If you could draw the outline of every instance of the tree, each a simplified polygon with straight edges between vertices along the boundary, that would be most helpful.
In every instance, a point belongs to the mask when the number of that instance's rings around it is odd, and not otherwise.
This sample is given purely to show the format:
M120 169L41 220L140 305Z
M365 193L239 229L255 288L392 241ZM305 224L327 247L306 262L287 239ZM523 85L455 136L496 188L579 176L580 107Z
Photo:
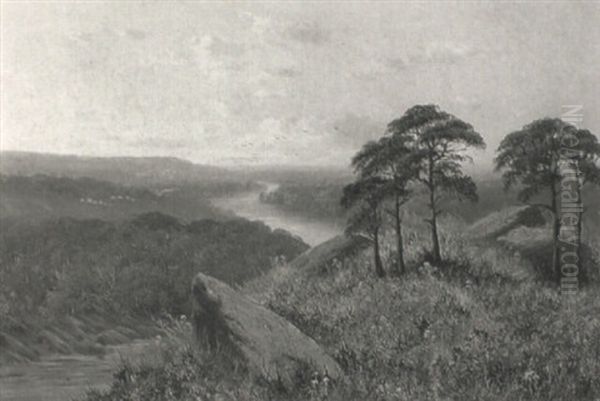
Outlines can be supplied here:
M414 174L414 170L410 164L410 150L407 137L393 136L384 136L378 141L370 141L352 158L352 165L357 173L362 177L378 177L384 181L381 188L384 196L393 198L394 209L391 213L394 219L397 244L397 257L395 266L397 274L403 274L405 270L402 230L402 215L401 207L409 200L411 192L407 187Z
M475 182L462 171L462 164L472 159L465 153L469 148L486 148L482 136L474 130L472 126L451 114L440 110L438 106L432 105L417 105L406 111L404 115L388 124L388 132L393 137L398 137L411 143L411 156L407 162L416 170L416 181L424 185L428 193L428 206L431 212L431 217L425 221L431 226L433 262L439 262L441 258L437 219L442 212L441 203L444 195L456 197L460 200L466 199L472 201L478 201Z
M560 211L561 201L572 204L581 202L581 186L587 182L600 183L600 170L596 162L600 156L600 145L597 138L589 130L579 129L559 119L544 118L536 120L517 131L508 134L502 141L497 150L497 156L495 160L496 170L504 170L503 177L506 190L516 185L520 185L517 197L521 202L528 203L536 196L546 191L547 203L537 203L536 205L549 210L553 216L553 240L552 273L558 281L559 275L561 224ZM569 240L577 249L577 265L581 268L579 251L581 234L581 224L583 210L570 208L570 213L577 215L574 233L569 234Z
M350 235L358 233L365 236L373 242L374 250L374 262L376 273L378 277L385 277L385 272L380 254L380 247L379 240L382 221L382 203L385 196L385 181L378 177L368 177L364 178L359 178L354 182L344 187L341 201L341 205L347 209L353 209L348 220L348 224L346 230L346 234Z

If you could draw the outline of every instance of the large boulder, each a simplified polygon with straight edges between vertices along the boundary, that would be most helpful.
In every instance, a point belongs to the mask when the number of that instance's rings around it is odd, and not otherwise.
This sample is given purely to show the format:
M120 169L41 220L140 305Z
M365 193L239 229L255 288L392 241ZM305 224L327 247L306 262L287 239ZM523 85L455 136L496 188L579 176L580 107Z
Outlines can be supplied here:
M326 374L333 379L339 378L342 374L340 367L313 339L304 334L296 327L280 316L239 293L224 283L218 280L200 273L194 278L192 287L194 332L197 341L200 346L223 353L227 353L243 359L252 372L272 380L281 380L291 384L299 370L309 367L316 370L321 374Z

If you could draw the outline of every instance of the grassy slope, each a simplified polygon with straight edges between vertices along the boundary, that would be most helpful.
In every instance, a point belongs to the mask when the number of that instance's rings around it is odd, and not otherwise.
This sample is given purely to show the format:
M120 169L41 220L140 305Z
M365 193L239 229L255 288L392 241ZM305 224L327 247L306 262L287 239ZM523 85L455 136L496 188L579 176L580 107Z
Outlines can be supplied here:
M356 400L374 399L389 400L550 400L595 400L600 393L600 302L597 286L583 289L570 305L566 305L555 290L529 280L518 280L497 270L492 274L490 268L503 262L496 260L498 254L481 255L475 260L458 241L450 258L461 262L447 265L443 273L434 269L420 268L401 279L379 280L373 277L369 254L342 261L335 270L315 275L315 269L278 271L272 275L267 296L261 294L260 299L323 344L347 368L348 380L331 399Z
M284 316L318 341L346 369L346 379L330 387L323 379L300 374L295 388L283 390L276 383L252 382L244 373L230 374L223 361L181 345L160 363L124 368L136 381L116 380L110 393L89 395L88 401L127 399L131 394L144 393L147 401L204 399L213 400L404 400L474 400L563 400L596 401L600 391L600 301L598 286L586 287L568 304L551 288L514 273L515 258L501 249L480 251L466 243L455 230L445 235L444 244L447 258L453 261L438 269L411 257L411 273L401 278L376 279L373 273L370 250L332 258L337 249L345 249L344 240L331 241L301 256L298 260L246 285L246 293ZM416 242L407 253L417 255Z

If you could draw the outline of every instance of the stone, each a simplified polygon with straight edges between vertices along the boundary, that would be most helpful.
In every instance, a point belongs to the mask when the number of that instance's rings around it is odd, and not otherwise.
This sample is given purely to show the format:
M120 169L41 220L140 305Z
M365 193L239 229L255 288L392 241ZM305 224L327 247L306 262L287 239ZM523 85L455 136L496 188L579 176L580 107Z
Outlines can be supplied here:
M291 383L301 368L310 368L335 380L341 377L343 373L339 365L311 338L285 319L238 292L221 281L200 273L194 278L192 286L193 310L193 324L196 341L202 347L220 352L227 352L242 359L251 371L270 380L281 380L286 383Z

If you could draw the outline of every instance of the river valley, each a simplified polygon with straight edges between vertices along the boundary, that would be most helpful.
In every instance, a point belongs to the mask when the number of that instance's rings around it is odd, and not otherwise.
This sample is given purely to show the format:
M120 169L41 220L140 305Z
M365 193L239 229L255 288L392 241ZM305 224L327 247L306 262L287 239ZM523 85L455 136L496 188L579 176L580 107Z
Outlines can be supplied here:
M113 372L122 359L138 359L148 352L149 347L153 346L154 340L137 340L130 343L107 348L103 357L86 355L45 356L40 361L0 366L0 401L68 401L83 394L88 388L106 388L111 382ZM273 229L283 229L301 238L312 247L339 234L341 230L331 223L308 219L279 210L276 206L262 203L259 198L261 190L256 190L249 192L244 192L230 197L211 200L215 206L232 212L241 217L251 220L261 220ZM263 183L267 191L275 190L279 184Z

